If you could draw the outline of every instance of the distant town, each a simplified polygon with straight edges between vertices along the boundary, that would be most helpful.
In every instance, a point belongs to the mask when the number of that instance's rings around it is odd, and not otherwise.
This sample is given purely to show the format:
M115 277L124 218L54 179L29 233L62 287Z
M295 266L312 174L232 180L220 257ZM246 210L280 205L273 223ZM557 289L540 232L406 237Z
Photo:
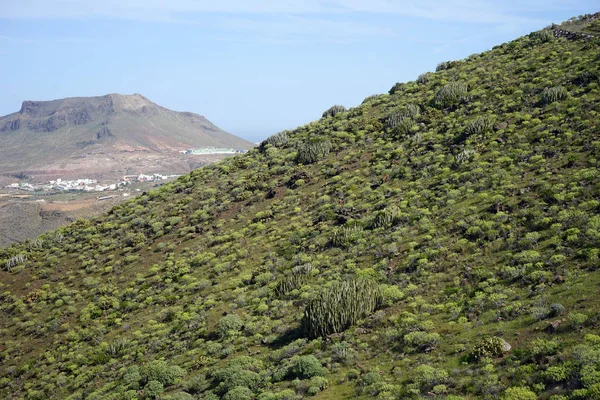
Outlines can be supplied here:
M11 183L3 187L5 189L13 189L31 192L48 192L52 191L67 192L96 192L113 191L136 182L152 182L163 181L179 177L181 175L171 175L153 174L151 175L141 174L135 175L124 175L118 182L110 183L100 183L95 179L81 178L83 179L69 180L58 179L43 183L31 183L22 181ZM228 148L207 147L205 148L200 148L181 150L180 153L192 155L243 154L248 150Z
M15 189L32 192L41 191L55 191L74 192L78 191L83 192L95 192L112 191L131 184L135 182L154 182L172 179L179 177L181 175L171 175L153 174L151 175L141 174L135 175L125 175L117 183L101 184L95 179L90 179L64 180L60 179L52 180L46 183L40 184L35 184L24 182L15 182L3 187L7 189Z
M205 148L188 149L179 151L180 153L192 155L203 155L224 154L242 154L247 152L247 150L240 149L226 148L222 148L209 147Z

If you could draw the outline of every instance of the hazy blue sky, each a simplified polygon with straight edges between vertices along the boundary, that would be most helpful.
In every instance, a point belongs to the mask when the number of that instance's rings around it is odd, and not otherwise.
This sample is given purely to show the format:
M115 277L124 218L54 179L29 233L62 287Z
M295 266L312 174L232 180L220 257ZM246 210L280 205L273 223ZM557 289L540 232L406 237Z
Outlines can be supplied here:
M23 100L47 100L65 97L101 95L109 93L140 93L157 103L171 109L200 113L223 129L255 141L281 130L292 128L318 118L325 109L334 104L355 106L370 94L387 92L395 82L411 80L445 60L459 59L576 15L600 11L600 0L417 0L120 0L0 0L0 115L18 111Z

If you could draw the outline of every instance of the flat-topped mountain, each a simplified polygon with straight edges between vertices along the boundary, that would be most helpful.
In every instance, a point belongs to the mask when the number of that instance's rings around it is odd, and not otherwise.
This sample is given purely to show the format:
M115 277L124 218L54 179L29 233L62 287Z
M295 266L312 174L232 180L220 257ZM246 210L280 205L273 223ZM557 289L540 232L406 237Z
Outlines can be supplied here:
M80 174L93 172L103 174L109 171L130 172L145 161L139 159L139 154L146 154L150 161L148 168L162 170L166 172L188 172L191 168L189 163L182 159L177 151L192 147L222 147L245 149L252 147L252 143L222 130L200 115L188 112L176 112L157 105L140 94L127 95L110 94L97 97L78 97L47 101L23 101L20 111L0 118L0 174L11 174L22 173L39 176ZM136 152L135 160L126 154ZM166 154L175 159L162 160Z

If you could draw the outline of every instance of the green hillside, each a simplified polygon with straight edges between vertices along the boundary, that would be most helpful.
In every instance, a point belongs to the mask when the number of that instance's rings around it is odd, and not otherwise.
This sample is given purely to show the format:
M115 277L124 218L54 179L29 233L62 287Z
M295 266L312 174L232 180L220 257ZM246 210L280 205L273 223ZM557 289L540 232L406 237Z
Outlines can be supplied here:
M0 397L10 399L186 399L263 400L311 397L318 399L600 399L600 171L600 41L555 39L550 31L540 31L464 60L439 64L437 71L394 86L389 94L370 96L356 108L331 107L319 121L275 135L250 152L195 171L91 220L84 220L29 242L0 250Z

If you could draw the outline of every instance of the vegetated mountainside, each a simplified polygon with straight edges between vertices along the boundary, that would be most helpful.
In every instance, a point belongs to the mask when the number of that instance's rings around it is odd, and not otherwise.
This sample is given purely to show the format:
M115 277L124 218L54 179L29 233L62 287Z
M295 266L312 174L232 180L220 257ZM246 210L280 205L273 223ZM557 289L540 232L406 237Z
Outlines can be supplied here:
M253 144L218 128L205 118L193 113L172 111L155 104L139 94L129 95L111 94L99 97L71 98L49 101L24 101L20 111L0 118L0 174L23 174L41 176L61 176L112 173L117 176L137 170L141 172L165 172L182 173L191 171L190 160L177 152L192 147L229 147L249 150Z
M437 72L423 74L415 81L395 85L389 94L371 96L356 108L331 107L319 121L275 135L250 152L195 171L89 221L83 220L32 241L1 250L0 391L3 398L118 399L289 399L312 396L316 398L596 399L600 392L600 309L598 259L600 251L600 139L600 43L596 40L567 41L542 30L461 61L441 63Z

